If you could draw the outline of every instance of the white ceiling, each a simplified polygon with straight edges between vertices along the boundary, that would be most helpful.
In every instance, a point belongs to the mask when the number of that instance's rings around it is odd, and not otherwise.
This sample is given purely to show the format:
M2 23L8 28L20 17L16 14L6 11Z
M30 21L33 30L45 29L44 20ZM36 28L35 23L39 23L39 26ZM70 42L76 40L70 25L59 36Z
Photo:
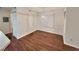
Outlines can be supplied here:
M34 11L42 12L45 11L52 11L60 9L65 9L62 7L30 7L32 8L27 8Z
M10 11L12 8L13 7L0 7L0 9Z
M22 7L29 10L40 12L49 11L51 11L61 9L65 9L62 7ZM12 8L13 7L0 7L0 9L2 9L10 11ZM19 7L18 6L18 8L19 8Z

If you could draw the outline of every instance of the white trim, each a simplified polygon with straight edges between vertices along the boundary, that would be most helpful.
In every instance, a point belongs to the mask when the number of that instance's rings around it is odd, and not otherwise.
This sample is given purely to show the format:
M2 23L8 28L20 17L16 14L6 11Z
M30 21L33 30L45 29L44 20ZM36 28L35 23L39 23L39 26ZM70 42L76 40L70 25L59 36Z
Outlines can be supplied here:
M31 32L29 32L27 33L20 36L21 37L17 37L15 38L19 39L25 36L30 34L35 31L37 31L35 30ZM41 30L39 31L46 31L44 32L54 33L59 35L61 34L57 34L59 33L48 31L39 29Z
M63 38L64 44L65 42L65 37L66 31L65 33L66 29L66 7L64 11L65 12L64 19L65 19L64 22L64 29Z
M37 31L35 30L31 32L29 32L24 34L19 37L15 37L18 39L19 39L25 36L30 34L35 31Z
M13 33L11 32L6 32L8 33L4 33L6 34Z
M74 47L79 49L79 46L75 45L65 42L64 43L64 44Z
M19 39L29 34L26 34L28 33L22 35L19 37L15 37L18 39Z

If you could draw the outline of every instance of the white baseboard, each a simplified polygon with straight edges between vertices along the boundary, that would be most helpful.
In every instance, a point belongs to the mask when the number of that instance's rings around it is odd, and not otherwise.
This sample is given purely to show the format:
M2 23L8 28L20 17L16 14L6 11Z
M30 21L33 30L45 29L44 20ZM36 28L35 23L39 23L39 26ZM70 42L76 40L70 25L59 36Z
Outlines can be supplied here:
M18 39L19 39L35 31L37 30L35 30L24 34L19 37L15 37Z
M18 39L19 39L35 31L37 30L35 30L24 34L19 37L15 37ZM54 33L60 35L60 34L53 31L51 31L39 29L41 31L49 32L50 33ZM52 30L53 30L53 29L52 28Z
M65 42L63 43L70 46L71 46L75 48L78 48L79 50L79 46L75 45Z
M22 35L19 37L15 37L18 39L19 39L29 34L26 34L28 33Z

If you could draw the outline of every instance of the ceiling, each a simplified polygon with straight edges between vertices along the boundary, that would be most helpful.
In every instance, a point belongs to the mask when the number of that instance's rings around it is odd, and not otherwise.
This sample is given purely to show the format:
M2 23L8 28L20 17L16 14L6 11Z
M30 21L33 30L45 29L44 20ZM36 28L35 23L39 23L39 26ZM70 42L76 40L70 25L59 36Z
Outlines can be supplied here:
M0 9L10 11L12 8L13 7L0 7Z
M39 12L50 11L61 9L65 9L62 7L20 7L24 9L24 8L28 10L35 11ZM5 9L3 10L11 11L12 7L0 7L0 9ZM19 7L18 6L18 8L19 8Z
M65 9L62 7L30 7L32 8L27 8L34 11L42 12L47 11L52 11L60 9Z

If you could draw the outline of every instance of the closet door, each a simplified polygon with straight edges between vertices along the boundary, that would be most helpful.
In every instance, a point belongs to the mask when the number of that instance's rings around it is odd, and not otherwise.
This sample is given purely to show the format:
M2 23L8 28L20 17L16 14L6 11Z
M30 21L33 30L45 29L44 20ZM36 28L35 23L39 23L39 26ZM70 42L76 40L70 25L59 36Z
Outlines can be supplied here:
M28 31L28 27L26 26L28 26L27 21L27 15L23 14L17 13L17 35L19 38L26 35Z
M40 25L44 27L52 28L53 26L53 19L54 21L53 15L42 15L41 18L40 24L41 23Z
M53 14L46 12L41 14L40 13L39 25L40 26L39 29L45 31L49 32L53 32L53 31L54 27L53 29L54 25L53 27L54 23L54 14L52 13Z
M34 15L28 15L28 28L29 32L33 32L34 30Z

